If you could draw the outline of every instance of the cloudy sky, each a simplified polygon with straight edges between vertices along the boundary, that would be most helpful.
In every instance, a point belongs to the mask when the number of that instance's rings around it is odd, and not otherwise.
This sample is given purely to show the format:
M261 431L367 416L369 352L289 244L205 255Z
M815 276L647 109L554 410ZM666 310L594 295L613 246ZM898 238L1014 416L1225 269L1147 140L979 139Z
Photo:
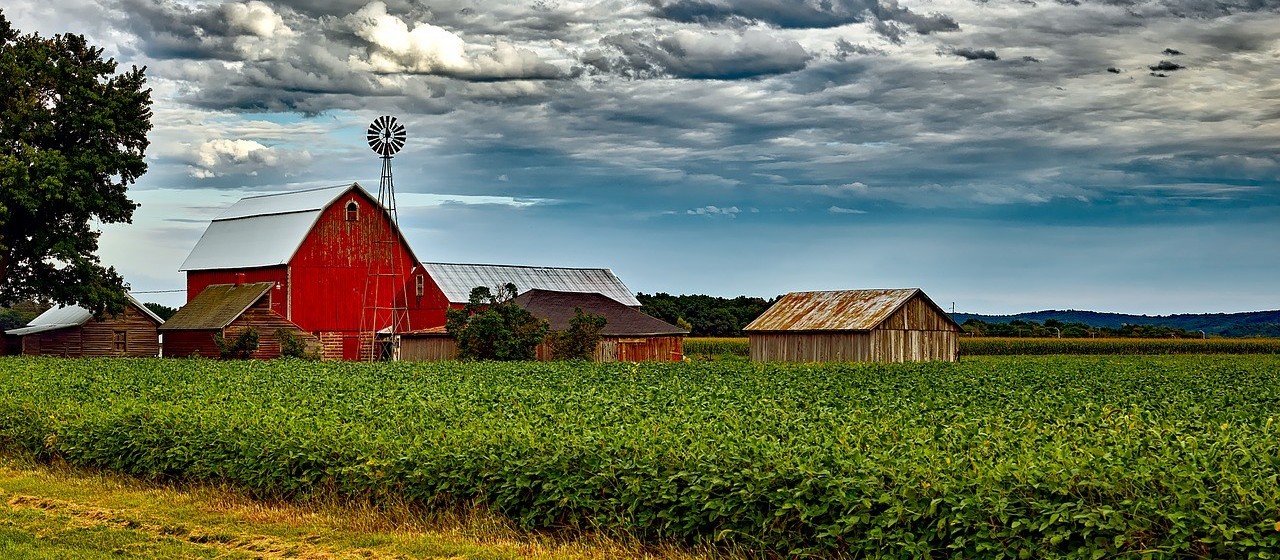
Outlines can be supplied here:
M941 305L968 312L1005 313L1055 308L1143 313L1222 312L1280 308L1280 12L1277 0L433 0L385 0L180 2L171 0L19 0L5 2L4 13L22 32L83 34L125 65L145 65L155 104L148 172L130 191L141 205L131 225L104 227L102 256L141 291L183 288L179 266L212 217L241 196L358 181L376 193L380 162L365 144L363 129L379 114L397 115L409 130L409 145L393 160L402 226L419 256L432 261L612 267L634 291L771 296L793 290L921 286ZM144 294L144 300L181 304L183 294Z

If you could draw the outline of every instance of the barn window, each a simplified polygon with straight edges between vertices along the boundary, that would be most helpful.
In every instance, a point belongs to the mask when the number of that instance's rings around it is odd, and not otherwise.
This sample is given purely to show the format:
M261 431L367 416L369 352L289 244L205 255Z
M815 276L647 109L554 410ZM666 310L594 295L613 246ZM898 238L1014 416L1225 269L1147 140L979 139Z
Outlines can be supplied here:
M425 280L424 275L420 274L415 276L415 294L417 297L421 297L424 295L425 287Z
M113 331L113 351L118 354L124 354L127 349L127 335L126 331Z
M358 217L358 204L354 201L350 201L346 206L346 221L356 221Z

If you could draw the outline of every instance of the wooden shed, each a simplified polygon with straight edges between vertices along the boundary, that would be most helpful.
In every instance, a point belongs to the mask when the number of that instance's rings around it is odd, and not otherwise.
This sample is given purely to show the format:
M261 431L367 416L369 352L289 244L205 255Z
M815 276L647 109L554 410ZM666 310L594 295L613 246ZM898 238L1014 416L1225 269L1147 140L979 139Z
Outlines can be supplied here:
M643 313L603 294L532 289L521 294L513 301L535 316L548 322L552 331L568 330L576 309L604 317L606 321L593 360L606 362L617 361L637 362L644 361L681 361L683 357L683 339L689 331ZM551 359L550 348L545 343L538 346L537 357L541 360Z
M575 309L605 317L606 323L602 331L602 338L595 351L593 361L681 361L683 357L683 340L688 331L645 314L611 297L598 293L570 292L534 289L520 294L513 302L549 324L552 331L561 331L569 328ZM457 355L456 342L442 327L404 333L400 335L400 359L407 361L434 361L455 359ZM540 360L552 359L549 345L543 343L536 348L536 358Z
M894 362L921 361L956 361L958 357L958 333L962 330L958 324L919 289L894 289L794 292L784 296L743 330L749 335L750 356L753 361L793 361L806 362L839 361Z
M400 334L399 354L397 359L401 361L442 361L456 359L458 353L456 341L448 334L443 326L421 329Z
M74 305L51 308L35 318L25 327L6 331L6 335L14 340L14 345L23 355L43 355L77 357L115 356L154 357L160 354L159 336L157 329L164 321L141 303L128 295L128 303L120 314L95 321L88 310Z
M215 284L207 286L194 298L175 313L160 329L165 338L165 357L217 357L221 354L213 336L220 333L226 339L236 338L251 326L259 333L259 347L252 357L260 359L278 358L281 354L281 344L275 333L279 329L286 329L304 341L310 352L318 351L320 342L319 338L305 331L273 310L272 303L273 282L258 282L243 284Z

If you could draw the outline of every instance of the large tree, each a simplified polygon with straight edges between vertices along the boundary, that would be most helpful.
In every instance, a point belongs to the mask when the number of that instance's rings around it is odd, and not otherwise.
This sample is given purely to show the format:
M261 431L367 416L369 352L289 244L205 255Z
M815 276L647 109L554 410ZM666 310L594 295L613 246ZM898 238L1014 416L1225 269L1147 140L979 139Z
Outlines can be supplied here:
M148 169L144 159L151 116L150 89L145 88L144 67L116 74L117 63L80 35L62 34L47 38L35 34L19 35L0 11L0 305L30 298L80 305L97 313L117 313L124 308L126 284L113 267L103 267L97 255L100 224L130 222L137 204L127 197L127 188Z

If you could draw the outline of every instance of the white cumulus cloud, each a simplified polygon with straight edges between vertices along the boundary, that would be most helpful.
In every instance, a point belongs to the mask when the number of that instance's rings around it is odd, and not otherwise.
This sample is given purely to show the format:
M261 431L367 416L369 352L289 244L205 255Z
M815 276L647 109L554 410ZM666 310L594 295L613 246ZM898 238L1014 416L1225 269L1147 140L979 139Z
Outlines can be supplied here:
M350 64L357 69L381 73L404 73L437 74L466 78L495 79L552 78L561 75L557 68L543 61L532 51L500 41L492 46L469 45L458 35L444 28L424 22L414 22L412 26L388 12L384 3L379 1L370 3L345 19L356 35L367 42L367 58L352 57Z
M194 147L187 154L189 174L197 178L210 178L233 174L256 175L264 169L304 162L311 158L307 151L294 151L279 147L267 146L252 140L219 138L206 141Z

